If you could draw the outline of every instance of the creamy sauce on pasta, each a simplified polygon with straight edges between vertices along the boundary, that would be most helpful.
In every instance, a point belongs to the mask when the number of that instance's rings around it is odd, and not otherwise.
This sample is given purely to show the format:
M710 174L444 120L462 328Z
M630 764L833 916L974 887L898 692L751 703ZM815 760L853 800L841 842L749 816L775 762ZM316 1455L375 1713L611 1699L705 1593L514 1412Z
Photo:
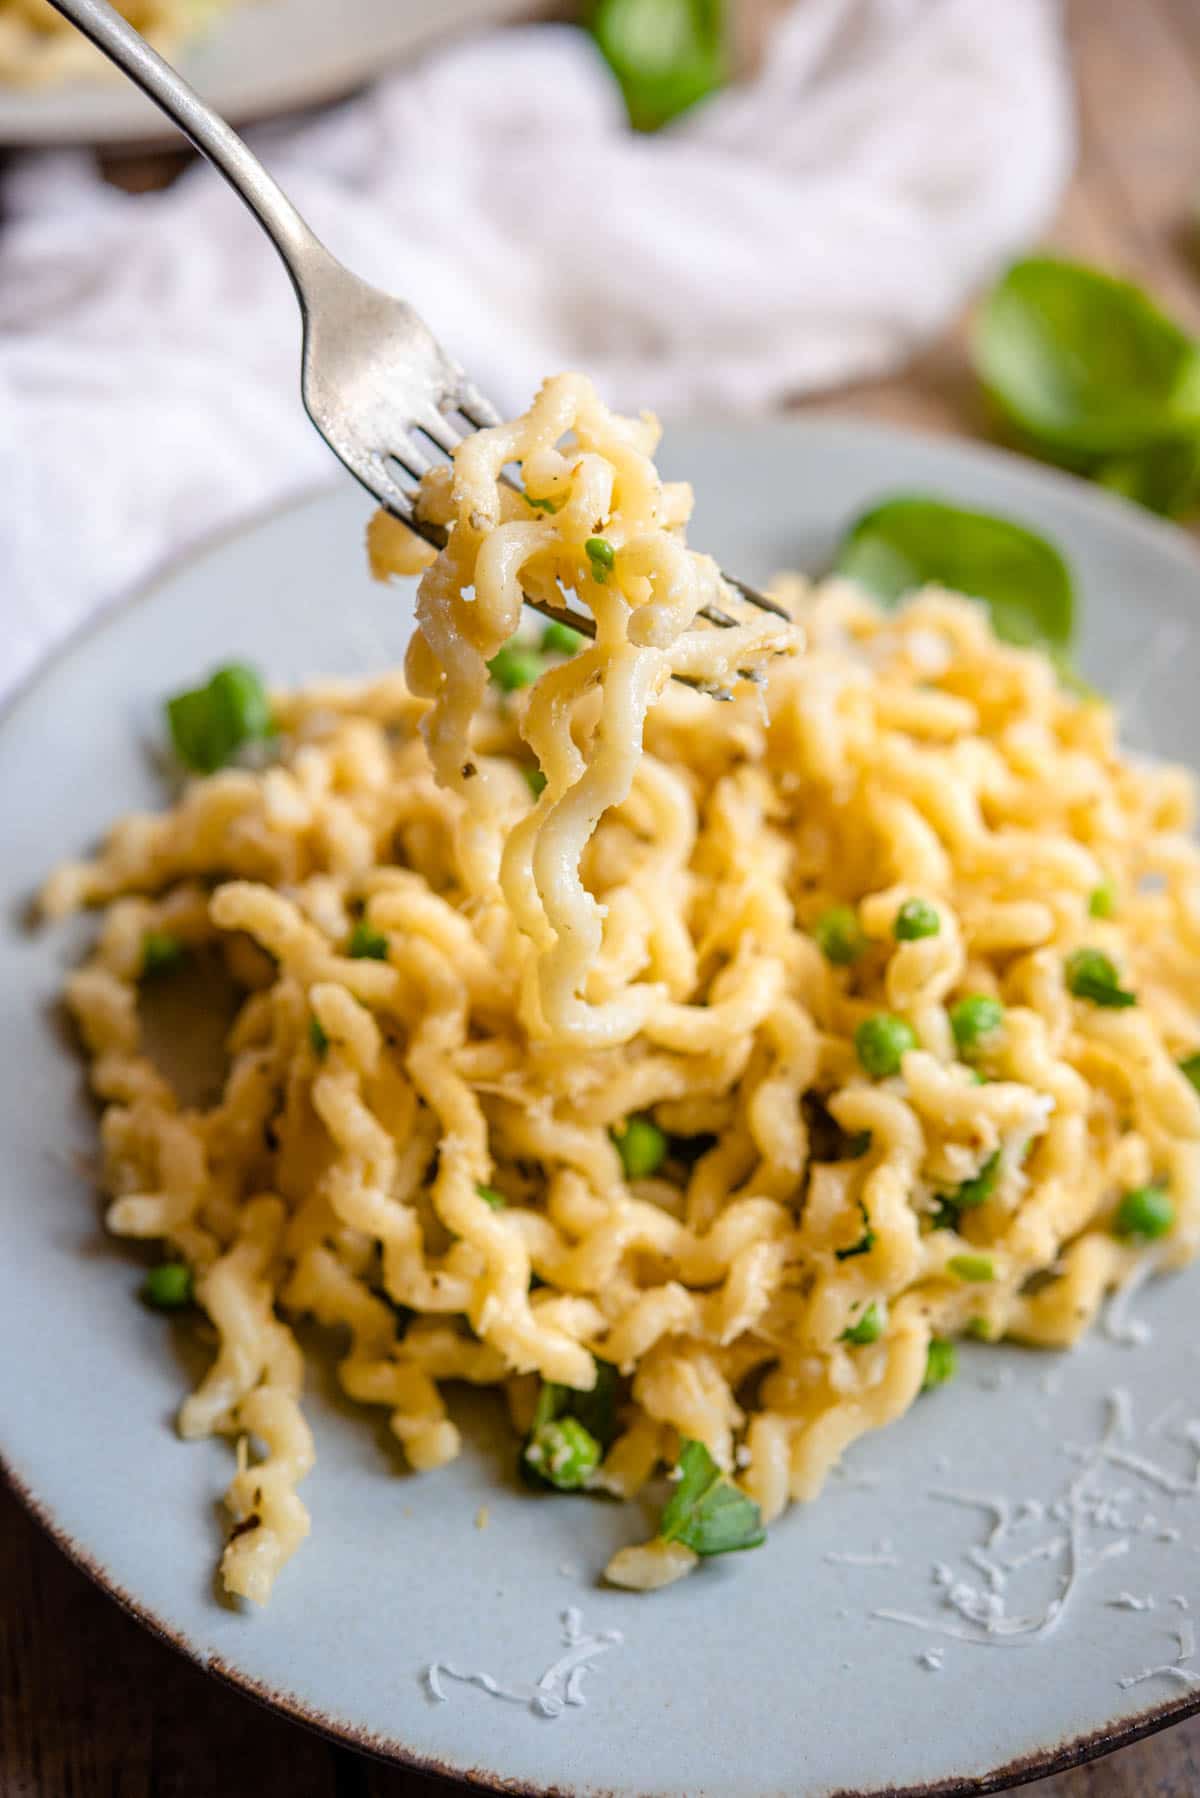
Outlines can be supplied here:
M1200 1234L1200 1098L1177 1064L1200 1040L1200 878L1189 776L1122 757L1108 708L1065 693L1044 656L997 643L981 606L932 590L887 613L846 585L775 584L798 628L745 611L682 535L690 498L653 470L654 423L614 418L579 377L560 378L517 423L475 435L424 489L425 516L448 527L448 546L424 571L407 673L277 694L278 763L194 781L170 811L121 820L96 860L63 868L47 886L47 909L103 908L96 952L67 985L101 1103L109 1227L186 1257L219 1342L212 1369L180 1413L185 1436L224 1432L242 1441L223 1571L229 1590L261 1599L309 1527L297 1487L313 1462L292 1320L305 1313L342 1332L341 1383L354 1399L383 1407L414 1468L437 1469L461 1447L442 1392L451 1378L502 1387L522 1429L540 1378L589 1389L599 1356L624 1376L619 1430L594 1483L629 1497L694 1438L770 1519L816 1494L850 1442L900 1416L920 1394L939 1344L965 1332L1066 1347L1147 1259L1146 1245L1113 1229L1122 1196L1151 1185L1171 1201L1171 1230L1150 1251L1162 1268L1190 1260ZM137 989L148 930L221 952L244 992L219 1103L184 1107L143 1050ZM499 693L487 665L521 624L522 593L561 600L564 589L596 618L596 643L552 661L528 691ZM692 1549L659 1541L616 1557L609 1577L648 1588L692 1570ZM1108 1007L1070 991L1067 958L1082 947L1103 952L1137 1002ZM653 1175L628 1177L612 1132L647 1115L674 1147ZM866 1067L860 1027L883 1014L902 1027L894 1065ZM998 1001L1001 1021L968 1051L955 1034L962 999ZM370 533L378 573L412 555L392 520ZM852 955L822 950L829 912L850 911ZM737 688L727 705L680 686L671 673ZM356 923L383 942L381 960L349 952ZM698 620L715 603L739 619L728 631Z

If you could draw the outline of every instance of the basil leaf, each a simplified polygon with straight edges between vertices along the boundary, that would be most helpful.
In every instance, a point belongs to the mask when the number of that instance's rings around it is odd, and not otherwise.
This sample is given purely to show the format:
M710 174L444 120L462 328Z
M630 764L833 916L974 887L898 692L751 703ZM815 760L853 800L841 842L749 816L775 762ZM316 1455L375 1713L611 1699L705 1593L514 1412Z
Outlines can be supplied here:
M835 1258L840 1262L862 1255L870 1253L875 1244L876 1236L865 1203L860 1200L859 1206L863 1222L863 1233L854 1245L848 1247L835 1249Z
M756 1547L766 1540L759 1507L722 1475L705 1446L696 1440L684 1440L679 1460L680 1477L660 1519L659 1534L664 1541L679 1541L699 1555L708 1556Z
M595 1359L596 1381L591 1391L580 1391L563 1388L567 1396L566 1410L582 1424L605 1450L611 1445L617 1433L617 1409L618 1375L617 1368L611 1363Z
M999 408L1043 450L1058 458L1129 456L1171 438L1190 438L1200 426L1200 347L1136 286L1080 264L1047 257L1032 257L1015 263L990 293L980 315L971 345L976 371Z
M1193 508L1200 490L1200 435L1199 431L1194 438L1173 440L1155 444L1137 453L1104 461L1096 468L1095 477L1100 484L1150 510L1168 517L1178 517Z
M632 124L637 130L654 131L721 87L726 79L726 63L723 0L597 0L591 22L592 32L622 91Z
M996 634L1007 642L1023 645L1044 645L1061 651L1069 648L1073 637L1074 597L1070 571L1057 549L1046 539L1014 521L962 508L928 495L902 495L887 500L861 515L849 528L836 553L834 570L889 603L926 584L934 583L987 602Z

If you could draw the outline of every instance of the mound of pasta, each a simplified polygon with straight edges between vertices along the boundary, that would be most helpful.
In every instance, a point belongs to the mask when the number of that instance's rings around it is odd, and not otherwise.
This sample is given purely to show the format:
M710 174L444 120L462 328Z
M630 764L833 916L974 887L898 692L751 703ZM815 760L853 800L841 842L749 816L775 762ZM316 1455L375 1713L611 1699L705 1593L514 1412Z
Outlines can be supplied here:
M37 87L112 75L111 66L79 31L45 0L0 0L0 82L14 86ZM115 0L119 12L163 55L172 55L232 0Z
M413 1467L432 1471L459 1453L446 1382L502 1387L531 1482L630 1497L665 1468L674 1474L658 1535L615 1556L608 1578L637 1589L666 1584L710 1554L754 1546L791 1500L812 1499L848 1443L894 1419L953 1372L957 1336L1069 1345L1135 1270L1184 1264L1200 1236L1200 856L1190 840L1193 786L1181 770L1122 759L1107 706L1065 691L1044 656L997 642L982 606L932 589L887 612L846 584L776 583L795 624L749 610L682 536L690 496L655 473L653 421L614 418L579 377L561 377L518 422L474 435L423 487L422 516L447 534L422 576L407 673L274 694L258 708L269 759L195 778L169 811L121 820L95 861L63 867L46 887L46 909L104 908L95 953L67 986L100 1103L109 1227L165 1246L150 1297L199 1307L217 1336L212 1368L179 1413L184 1437L224 1432L238 1443L223 1573L229 1591L261 1600L309 1527L299 1487L313 1460L294 1321L307 1315L338 1334L341 1384L356 1401L385 1408ZM185 1105L145 1050L142 989L200 957L221 958L239 994L222 1094L207 1108ZM171 707L177 742L210 768L239 740L221 726L256 697L248 670L229 670ZM523 593L595 619L595 642L552 624L540 641L521 620ZM368 535L377 573L411 564L413 540L384 517Z

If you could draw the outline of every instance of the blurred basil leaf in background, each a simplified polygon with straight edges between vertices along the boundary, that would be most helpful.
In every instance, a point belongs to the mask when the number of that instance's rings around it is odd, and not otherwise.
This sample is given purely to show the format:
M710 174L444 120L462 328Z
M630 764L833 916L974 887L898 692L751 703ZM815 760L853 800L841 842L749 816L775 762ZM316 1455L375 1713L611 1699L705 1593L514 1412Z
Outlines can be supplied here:
M591 22L593 34L621 87L633 126L640 131L654 131L724 85L727 75L723 0L597 0Z
M1097 480L1152 510L1174 515L1187 510L1200 496L1200 346L1138 287L1087 266L1047 257L1032 257L1013 264L987 297L973 333L972 350L976 372L995 404L1036 454Z
M1071 646L1074 624L1074 594L1070 572L1061 554L1049 541L1025 527L1004 518L964 509L931 496L910 495L894 497L868 510L850 525L835 555L834 572L854 580L883 601L893 603L916 588L933 583L987 602L996 634L1005 641L1022 646L1038 645L1061 656Z
M1094 478L1109 489L1151 510L1166 516L1177 517L1194 506L1200 491L1200 433L1199 429L1193 438L1162 442L1133 455L1113 458L1098 466Z

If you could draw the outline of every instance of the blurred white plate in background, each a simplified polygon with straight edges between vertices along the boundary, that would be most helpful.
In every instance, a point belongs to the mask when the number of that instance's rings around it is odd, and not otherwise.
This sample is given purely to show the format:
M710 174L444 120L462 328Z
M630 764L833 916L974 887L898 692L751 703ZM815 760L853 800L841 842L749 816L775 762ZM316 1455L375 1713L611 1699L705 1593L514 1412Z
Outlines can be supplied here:
M207 33L180 51L176 65L207 101L235 125L332 101L378 77L392 63L441 37L534 9L520 0L239 0ZM0 146L88 145L172 147L180 142L156 107L115 70L93 81L26 89L0 87Z

